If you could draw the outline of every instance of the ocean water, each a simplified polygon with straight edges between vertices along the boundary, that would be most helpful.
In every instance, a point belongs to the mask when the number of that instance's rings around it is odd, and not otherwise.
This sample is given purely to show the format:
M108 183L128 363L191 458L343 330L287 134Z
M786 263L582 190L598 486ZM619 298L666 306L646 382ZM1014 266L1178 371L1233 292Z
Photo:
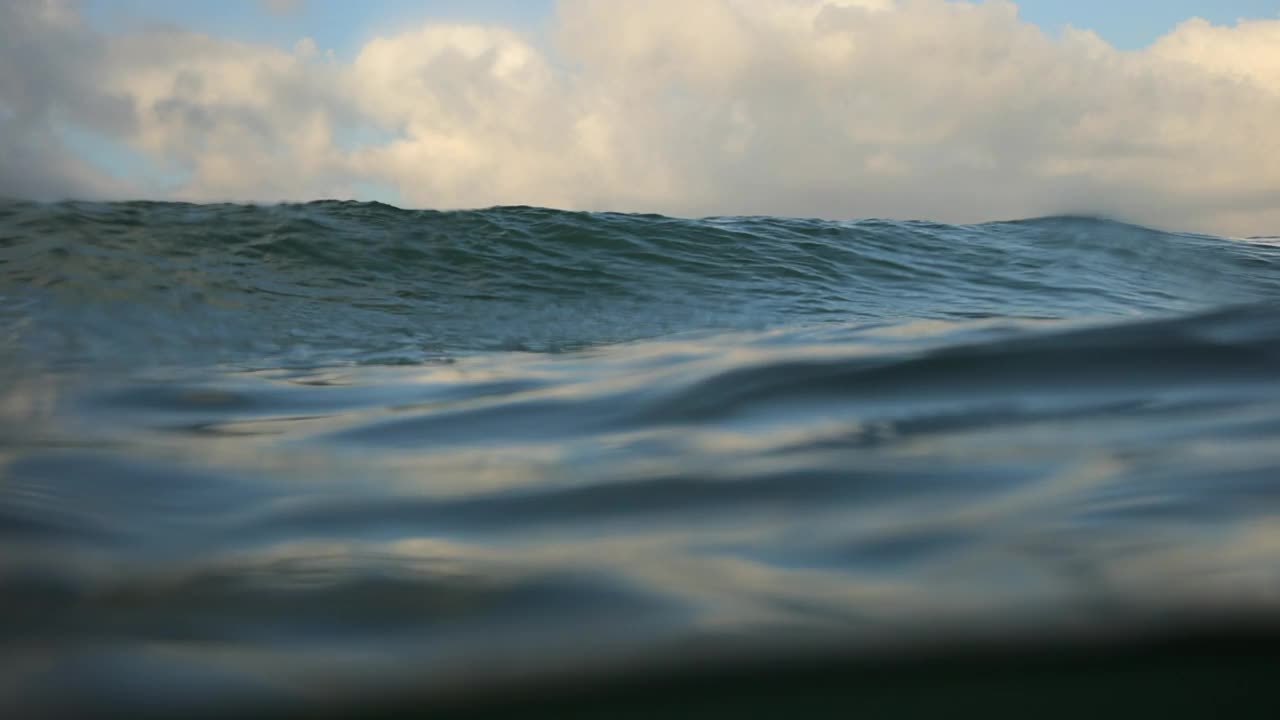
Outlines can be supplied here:
M549 676L782 654L812 646L870 654L947 639L1035 638L1166 626L1209 614L1275 616L1280 593L1280 241L1167 232L1101 219L1066 216L964 226L914 221L725 217L697 219L515 207L438 213L343 201L274 206L0 201L0 707L22 714L319 708L407 688L426 696Z

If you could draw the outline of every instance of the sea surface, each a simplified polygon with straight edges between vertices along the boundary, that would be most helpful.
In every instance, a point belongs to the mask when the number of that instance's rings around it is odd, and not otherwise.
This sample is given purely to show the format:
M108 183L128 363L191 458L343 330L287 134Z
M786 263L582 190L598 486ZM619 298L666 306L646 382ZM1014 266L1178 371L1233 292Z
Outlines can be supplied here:
M317 707L410 686L423 694L599 668L659 667L691 657L764 656L807 645L871 652L944 638L1017 638L1160 626L1192 615L1280 612L1280 240L1168 232L1083 216L960 225L916 221L717 217L701 219L511 207L437 213L346 201L272 206L0 201L0 714L10 718L68 713Z

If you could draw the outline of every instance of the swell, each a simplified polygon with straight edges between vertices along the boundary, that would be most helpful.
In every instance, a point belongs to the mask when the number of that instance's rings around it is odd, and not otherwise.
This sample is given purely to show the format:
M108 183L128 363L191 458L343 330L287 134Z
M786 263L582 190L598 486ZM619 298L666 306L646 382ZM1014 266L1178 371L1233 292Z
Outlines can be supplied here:
M1022 290L1116 293L1084 273L1128 274L1131 281L1153 271L1165 281L1199 271L1191 257L1240 273L1274 267L1278 257L1267 246L1247 247L1208 236L1164 232L1100 218L1058 217L969 225L880 220L843 221L768 217L675 218L656 215L574 212L521 206L459 211L404 210L377 203L320 201L299 205L253 206L140 202L118 203L0 203L6 284L56 285L144 276L163 288L197 279L170 275L185 268L201 274L239 268L251 277L212 277L210 281L249 293L320 296L319 288L355 287L372 280L401 280L386 297L495 297L513 289L568 296L605 292L638 293L646 283L676 278L749 291L754 283L830 287L854 282L868 286L915 282L992 284ZM1137 286L1132 294L1111 299L1127 304L1148 290L1152 305L1162 305L1163 293ZM253 274L258 267L279 278L275 284Z
M1188 316L1077 327L961 322L904 340L893 326L744 333L626 344L551 357L524 353L483 354L414 367L200 374L182 381L102 374L48 379L50 399L0 403L0 411L33 408L0 431L12 453L0 468L0 541L13 549L0 564L0 632L10 639L0 661L48 652L49 663L12 663L26 703L67 702L117 709L156 700L159 687L176 686L183 707L231 702L327 703L403 671L473 684L503 668L525 672L562 662L577 670L655 648L664 662L687 659L689 642L821 636L859 648L880 637L929 639L936 630L1013 633L1122 626L1213 608L1273 610L1280 398L1280 316L1274 303L1257 303Z
M697 330L743 330L831 322L1018 317L1063 318L1185 312L1273 298L1280 294L1280 248L1204 236L1164 232L1096 218L1063 217L974 225L878 220L844 221L761 217L681 218L512 207L450 212L399 209L376 203L324 202L269 207L167 203L0 203L0 332L43 359L119 360L119 346L151 346L154 358L178 361L267 359L276 362L419 362L426 356L479 350L562 350Z
M96 453L40 454L10 463L7 491L0 493L0 538L153 544L175 526L196 546L232 531L235 542L263 542L275 537L413 537L424 532L487 537L641 519L653 523L689 516L718 517L764 510L796 512L924 498L998 496L1040 472L1045 459L1107 449L1133 463L1156 462L1162 483L1202 471L1195 443L1263 441L1280 430L1280 312L1268 303L1175 319L1114 324L1051 332L1005 331L1002 337L880 348L862 341L757 343L736 335L671 344L654 352L646 343L544 362L535 356L467 359L407 369L356 372L344 382L318 382L314 375L226 376L189 384L106 378L58 392L83 421L75 447L129 447L141 441L236 452L237 443L261 443L290 452L347 454L357 462L306 474L312 494L287 484L231 483L204 470L158 472L144 463L113 461ZM1266 489L1278 460L1271 451L1256 458L1262 465L1216 466L1199 511ZM411 493L342 489L348 471L367 477L394 471L396 458L407 459L423 485ZM62 444L28 428L11 428L16 444L56 449ZM469 465L479 459L495 487L478 486ZM226 462L216 454L192 458L197 469ZM1186 455L1187 467L1161 466L1166 456ZM95 473L82 479L74 468L92 466Z

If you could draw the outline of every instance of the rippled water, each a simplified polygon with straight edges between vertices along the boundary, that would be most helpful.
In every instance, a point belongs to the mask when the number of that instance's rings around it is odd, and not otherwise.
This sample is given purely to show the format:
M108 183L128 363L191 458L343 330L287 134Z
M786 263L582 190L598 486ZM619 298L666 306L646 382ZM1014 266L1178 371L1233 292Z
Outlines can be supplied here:
M1192 612L1274 612L1280 603L1280 253L1276 242L1170 233L1084 217L961 226L921 222L666 217L509 208L443 213L343 202L274 207L0 202L0 637L0 705L23 710L305 706L391 687L448 688L517 674L678 658L692 646L769 654L780 646L884 647L953 634L981 637L1158 625Z

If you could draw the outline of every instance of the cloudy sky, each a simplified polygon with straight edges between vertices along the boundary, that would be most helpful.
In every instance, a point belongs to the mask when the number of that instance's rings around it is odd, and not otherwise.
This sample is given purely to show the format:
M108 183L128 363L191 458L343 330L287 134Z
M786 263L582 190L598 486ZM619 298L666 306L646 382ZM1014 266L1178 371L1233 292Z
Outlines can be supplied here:
M971 3L946 0L400 0L360 3L343 0L0 0L0 195L35 198L147 198L273 202L335 197L380 200L404 206L445 208L524 204L691 215L732 214L921 218L963 222L1071 212L1104 214L1165 227L1244 235L1280 233L1280 0L1032 0Z

